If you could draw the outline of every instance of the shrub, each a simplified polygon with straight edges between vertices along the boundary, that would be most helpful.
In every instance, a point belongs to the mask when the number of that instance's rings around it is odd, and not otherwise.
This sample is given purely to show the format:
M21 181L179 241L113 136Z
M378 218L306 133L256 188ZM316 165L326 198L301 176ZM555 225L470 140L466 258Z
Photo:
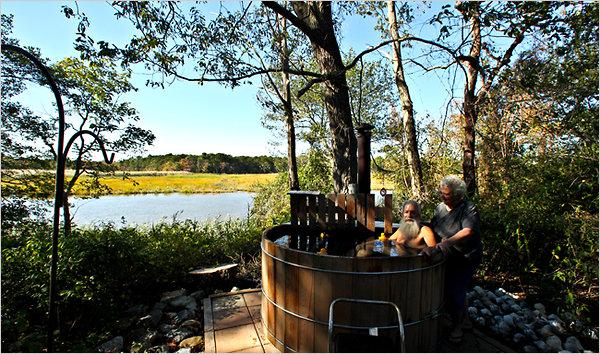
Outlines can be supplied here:
M151 226L129 227L117 227L110 223L88 228L75 228L69 238L59 237L57 283L59 297L58 306L61 325L61 336L83 338L109 324L126 308L141 302L155 301L156 294L176 286L180 287L190 280L189 271L194 269L232 261L251 262L259 256L261 228L252 221L233 220L202 222L188 220L169 223L163 222ZM50 224L38 223L21 223L2 235L2 341L5 345L30 336L32 332L41 332L46 323L52 228ZM7 345L8 350L25 350L28 348Z

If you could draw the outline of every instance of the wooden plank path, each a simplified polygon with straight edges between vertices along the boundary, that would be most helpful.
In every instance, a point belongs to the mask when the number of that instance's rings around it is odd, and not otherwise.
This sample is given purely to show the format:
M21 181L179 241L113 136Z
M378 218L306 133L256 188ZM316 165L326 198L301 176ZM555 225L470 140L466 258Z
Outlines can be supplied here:
M267 339L263 332L260 315L261 309L262 293L260 289L249 289L236 292L217 294L203 300L204 308L204 326L205 352L210 353L217 352L221 353L242 352L273 353L279 352ZM515 352L509 348L474 328L472 331L466 331L461 344L457 345L451 343L444 339L448 333L440 332L440 338L436 351L445 353L458 352L463 353L474 352L488 353Z

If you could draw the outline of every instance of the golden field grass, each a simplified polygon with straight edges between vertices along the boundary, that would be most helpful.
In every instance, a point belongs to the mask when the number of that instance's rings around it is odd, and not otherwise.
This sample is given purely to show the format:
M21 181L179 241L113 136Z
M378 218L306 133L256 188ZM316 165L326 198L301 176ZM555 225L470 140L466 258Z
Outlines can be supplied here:
M277 173L267 174L223 174L195 173L176 171L128 171L129 179L123 179L121 171L114 176L106 176L101 178L101 182L106 185L112 190L112 194L120 195L131 194L160 193L220 193L240 191L251 192L256 192L259 186L272 182L277 178ZM392 190L394 186L389 183L383 183L372 175L371 184L371 190L378 190L385 186L388 190ZM85 191L77 187L89 177L83 176L77 183L74 189L74 195L85 195ZM72 175L72 171L66 170L67 179ZM54 171L43 171L53 175ZM28 173L25 171L17 171L21 173Z
M257 191L258 186L274 181L277 175L276 173L268 174L219 174L197 173L178 173L176 174L133 175L128 179L124 179L120 176L101 178L101 182L111 188L113 194L165 193L216 193L242 191L253 192ZM74 189L74 195L80 195L76 185ZM84 176L81 180L85 180Z

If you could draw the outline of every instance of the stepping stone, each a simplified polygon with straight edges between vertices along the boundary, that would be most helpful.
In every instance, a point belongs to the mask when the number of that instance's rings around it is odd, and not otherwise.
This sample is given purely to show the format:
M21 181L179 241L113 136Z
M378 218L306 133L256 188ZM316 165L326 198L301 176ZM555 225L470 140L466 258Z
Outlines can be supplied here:
M230 264L226 264L215 267L197 269L197 270L190 271L188 274L195 275L201 275L212 274L218 272L227 270L238 266L238 264L234 263Z

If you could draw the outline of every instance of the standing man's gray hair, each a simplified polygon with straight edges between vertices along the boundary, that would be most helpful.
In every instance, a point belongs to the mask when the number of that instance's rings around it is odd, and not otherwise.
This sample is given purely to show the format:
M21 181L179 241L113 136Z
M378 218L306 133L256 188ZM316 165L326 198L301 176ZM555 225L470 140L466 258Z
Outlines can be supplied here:
M452 192L453 197L463 199L466 193L466 183L462 179L455 175L450 175L443 178L440 183L440 188L444 186L448 187Z

